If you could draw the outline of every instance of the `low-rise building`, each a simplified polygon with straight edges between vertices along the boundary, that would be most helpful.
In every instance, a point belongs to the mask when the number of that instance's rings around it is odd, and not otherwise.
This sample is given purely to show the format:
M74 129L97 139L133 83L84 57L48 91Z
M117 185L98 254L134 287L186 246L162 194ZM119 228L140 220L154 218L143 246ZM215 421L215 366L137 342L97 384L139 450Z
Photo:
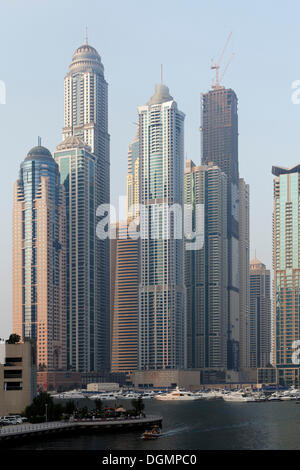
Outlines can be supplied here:
M10 344L0 344L0 415L19 414L31 403L36 393L36 358L35 345L31 340L26 340L22 343Z
M108 392L119 391L120 386L119 385L118 383L90 383L88 384L87 385L87 391L94 392Z

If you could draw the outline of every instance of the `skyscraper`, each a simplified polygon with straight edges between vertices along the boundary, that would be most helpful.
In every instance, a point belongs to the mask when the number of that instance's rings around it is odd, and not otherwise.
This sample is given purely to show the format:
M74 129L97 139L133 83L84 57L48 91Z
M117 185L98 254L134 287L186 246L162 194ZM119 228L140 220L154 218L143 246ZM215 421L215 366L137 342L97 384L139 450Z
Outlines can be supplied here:
M250 366L252 368L263 368L267 366L271 363L271 310L270 287L270 272L262 262L256 258L250 262Z
M110 308L110 250L109 239L101 240L96 239L96 212L98 205L110 203L110 167L108 123L108 106L107 83L104 76L104 68L98 52L92 47L87 42L75 51L64 84L64 115L63 141L56 154L56 159L62 162L62 178L67 187L69 209L68 222L70 230L68 244L69 249L68 268L68 284L71 290L71 283L78 279L72 286L72 291L78 302L75 307L75 300L69 299L69 312L68 316L69 328L69 359L71 366L83 373L109 371L109 356L110 346L109 342ZM83 299L79 294L84 281L86 290ZM79 323L71 320L72 315L80 317ZM81 224L81 228L75 229L75 224ZM89 147L82 147L83 142ZM77 142L71 139L76 136ZM63 160L64 152L67 157ZM86 273L89 266L90 272Z
M180 112L166 85L160 84L155 86L155 92L147 105L138 107L139 119L140 197L140 202L144 208L141 220L141 270L140 293L139 344L139 369L176 369L184 367L185 363L184 345L185 329L184 268L184 244L182 236L176 238L176 230L182 231L183 222L175 211L178 207L181 215L183 203L184 120L184 114Z
M239 294L239 310L240 314L239 325L240 331L239 364L241 369L250 368L250 291L249 268L249 256L250 244L249 237L250 233L249 224L250 198L250 191L249 186L241 177L239 180L239 287L240 285Z
M37 369L43 371L52 371L66 369L66 303L65 299L66 277L65 222L65 209L63 189L60 184L58 166L47 149L39 145L31 149L21 165L19 178L14 187L13 220L13 326L14 332L20 335L21 339L30 338L36 342L37 352Z
M226 89L222 86L218 85L213 89L206 93L202 94L201 112L202 118L202 163L205 164L212 162L220 168L228 177L227 205L227 211L228 221L227 225L228 235L228 310L228 351L227 355L228 363L228 368L236 370L239 368L239 338L240 332L239 317L239 202L238 139L238 130L237 97L234 91L230 89Z
M227 369L227 325L228 319L227 310L228 306L227 299L227 250L227 176L215 165L211 163L207 165L195 166L193 162L189 160L186 164L184 179L185 209L189 204L192 209L192 231L195 232L197 223L196 218L197 205L202 205L204 214L204 234L203 245L197 249L185 251L186 315L187 319L187 368Z
M128 222L119 222L116 228L116 238L111 240L111 348L111 372L116 373L122 372L128 374L132 371L138 369L138 324L139 302L139 240L135 238L131 238L127 231Z
M98 372L107 368L109 342L107 338L109 334L109 318L107 314L103 315L101 294L103 289L101 282L101 242L96 235L96 210L101 201L101 190L97 176L97 157L91 153L91 149L76 136L67 137L57 148L54 157L59 166L61 183L65 187L67 221L66 225L67 253L67 327L68 363L71 368L82 373Z
M300 214L300 190L300 165L289 168L273 166L272 171L274 178L273 234L273 268L274 272L273 281L273 300L274 328L273 363L278 370L279 383L284 384L293 384L300 385L300 367L297 362L298 356L297 351L299 347L295 341L300 341L300 263L299 258L300 234L299 230Z

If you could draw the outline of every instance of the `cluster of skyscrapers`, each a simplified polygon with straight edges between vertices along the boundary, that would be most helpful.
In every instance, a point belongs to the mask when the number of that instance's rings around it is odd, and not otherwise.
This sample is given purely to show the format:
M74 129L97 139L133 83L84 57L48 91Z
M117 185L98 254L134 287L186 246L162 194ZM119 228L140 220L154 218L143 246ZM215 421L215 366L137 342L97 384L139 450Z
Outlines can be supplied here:
M202 160L200 166L184 156L184 116L164 83L156 85L154 94L145 106L138 106L138 120L135 137L129 145L127 184L127 220L108 225L106 238L97 236L97 207L110 204L110 152L109 148L107 84L101 57L87 42L74 53L65 81L63 139L53 154L39 144L30 151L21 165L19 177L14 189L13 228L13 330L22 337L36 340L39 382L48 388L50 373L81 374L86 383L92 378L100 380L110 374L138 375L138 383L150 385L154 373L160 374L162 386L174 371L199 372L199 382L206 383L249 380L253 371L260 370L260 377L267 381L275 375L282 381L298 381L300 369L292 362L293 344L300 336L299 233L299 166L291 169L274 168L274 318L272 335L270 288L270 273L258 259L249 260L249 186L238 174L238 101L235 92L216 83L201 99ZM184 236L186 221L196 236L191 250L189 236ZM200 213L203 223L201 233L196 232Z

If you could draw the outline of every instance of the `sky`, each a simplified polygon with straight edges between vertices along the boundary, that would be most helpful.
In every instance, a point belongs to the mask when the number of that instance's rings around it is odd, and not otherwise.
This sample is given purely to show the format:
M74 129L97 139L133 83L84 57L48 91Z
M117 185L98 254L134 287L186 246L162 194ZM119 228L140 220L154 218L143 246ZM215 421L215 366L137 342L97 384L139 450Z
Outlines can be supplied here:
M272 261L272 165L292 166L300 161L299 148L300 105L292 104L292 83L300 78L300 3L296 0L265 0L261 1L217 0L125 0L0 0L0 81L6 86L6 104L0 104L0 213L2 221L0 235L0 337L7 337L12 331L11 226L13 185L18 176L19 166L29 150L37 144L38 135L42 137L42 144L53 151L60 142L63 123L63 82L74 51L84 43L86 25L89 43L98 50L105 68L105 77L109 84L109 130L111 137L111 201L116 204L119 195L126 195L127 150L129 142L134 137L137 117L137 106L145 104L153 93L155 83L160 82L160 64L163 64L164 81L181 110L185 113L185 156L200 164L200 94L210 89L214 75L210 67L212 58L219 58L230 31L232 36L221 65L225 66L231 54L236 53L223 78L223 85L234 89L239 99L239 164L240 174L250 186L250 204L251 258L256 254L270 269Z

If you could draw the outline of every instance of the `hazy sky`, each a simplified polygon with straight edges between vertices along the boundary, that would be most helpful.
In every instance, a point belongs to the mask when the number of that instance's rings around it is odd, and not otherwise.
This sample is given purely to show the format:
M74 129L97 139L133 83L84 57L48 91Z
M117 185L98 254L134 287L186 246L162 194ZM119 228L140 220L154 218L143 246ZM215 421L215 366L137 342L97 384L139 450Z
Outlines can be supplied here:
M224 78L224 85L234 89L239 99L239 151L240 175L250 184L251 200L251 258L256 247L258 257L271 267L272 164L291 166L299 161L299 139L300 107L291 103L291 83L300 78L300 3L296 1L252 0L248 2L235 0L180 0L108 0L0 0L0 79L6 83L6 105L0 105L1 178L0 191L1 233L0 266L0 337L6 337L11 331L12 320L11 297L11 219L13 183L17 179L19 166L29 149L37 143L37 135L42 136L42 143L52 151L60 142L63 123L63 82L74 50L84 42L85 26L88 25L89 43L99 51L105 68L105 76L109 84L109 129L111 136L111 189L113 202L126 191L127 147L135 132L136 106L145 104L153 93L154 85L160 78L160 64L164 63L164 81L186 117L185 128L185 151L188 158L200 163L200 93L209 89L214 75L209 66L211 58L219 57L228 35L232 31L232 38L223 61L224 66L233 51L235 56Z

